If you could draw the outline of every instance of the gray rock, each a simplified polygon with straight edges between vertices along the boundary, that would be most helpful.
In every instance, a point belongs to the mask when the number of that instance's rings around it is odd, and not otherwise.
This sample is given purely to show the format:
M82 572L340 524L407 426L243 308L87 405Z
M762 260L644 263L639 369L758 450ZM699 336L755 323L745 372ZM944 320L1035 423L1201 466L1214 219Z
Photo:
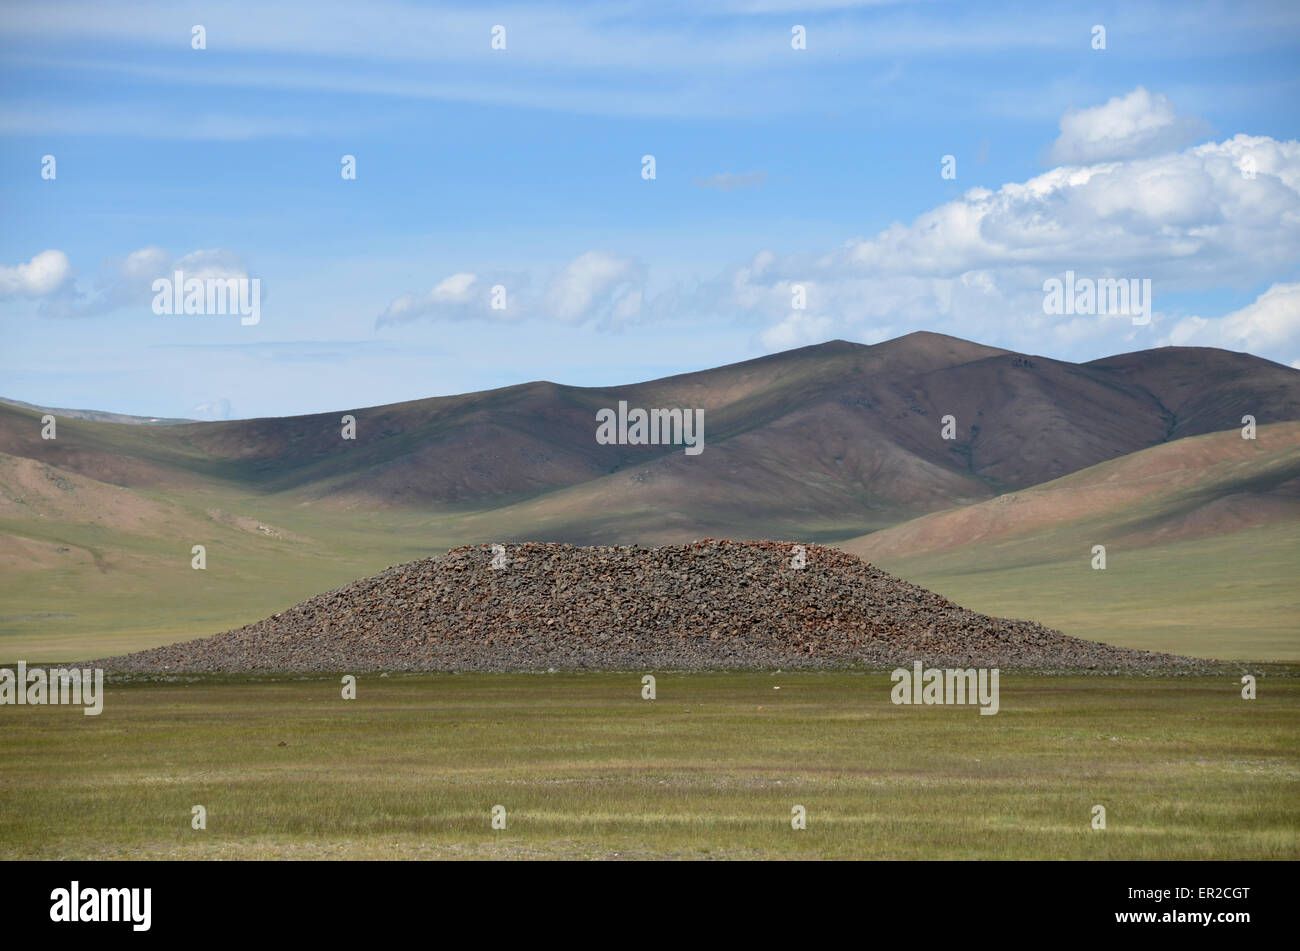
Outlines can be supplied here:
M908 665L919 659L928 666L1187 671L1214 666L1212 662L1115 647L1074 638L1031 621L999 619L972 612L836 549L808 544L806 567L790 569L793 542L704 540L687 546L578 547L555 543L509 545L510 567L493 571L491 545L456 548L442 557L410 562L313 598L262 621L215 636L93 662L113 671L547 670L551 669L798 668Z

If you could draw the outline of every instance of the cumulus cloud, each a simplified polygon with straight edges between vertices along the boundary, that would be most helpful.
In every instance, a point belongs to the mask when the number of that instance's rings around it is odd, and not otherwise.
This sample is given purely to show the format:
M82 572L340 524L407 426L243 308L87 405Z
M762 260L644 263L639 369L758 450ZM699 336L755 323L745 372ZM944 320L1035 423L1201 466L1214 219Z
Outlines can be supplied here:
M697 312L725 313L766 325L758 339L771 350L818 334L870 341L889 330L932 329L1027 349L1074 351L1108 339L1114 345L1152 346L1155 333L1167 333L1172 319L1159 311L1162 295L1271 281L1292 276L1300 256L1300 142L1239 135L1231 139L1153 157L1054 169L1025 182L1005 184L996 190L973 189L906 224L897 223L872 236L854 239L821 257L778 256L767 250L700 289L688 306ZM1143 331L1127 322L1087 316L1058 317L1043 314L1043 282L1071 270L1081 277L1151 279L1157 328ZM1290 299L1280 292L1215 332L1220 345L1235 331L1233 348L1257 351L1290 346L1277 329ZM808 317L792 317L791 290L796 283L806 288ZM1193 318L1179 333L1190 334L1198 326Z
M71 276L72 272L65 255L57 251L47 251L33 259L33 265L42 258L53 255L43 267L45 278L30 285L46 288L42 294L31 293L24 296L40 298L39 313L54 317L92 317L127 309L144 309L150 313L154 293L151 285L159 278L172 279L175 270L183 271L186 278L247 278L249 274L238 253L225 249L198 250L177 258L158 246L150 246L128 253L124 258L105 261L88 288L82 288ZM0 288L5 287L8 274L31 265L21 265L15 269L0 269Z
M1239 136L1161 157L1054 169L1024 183L1007 183L995 192L974 188L961 198L926 212L910 225L896 224L872 238L855 240L824 260L827 268L882 274L889 273L954 277L972 269L1046 265L1142 267L1151 276L1203 277L1206 281L1277 271L1295 260L1300 224L1300 143ZM1245 155L1251 155L1260 170L1252 180L1243 175L1240 165Z
M1114 97L1102 105L1067 112L1060 120L1061 135L1053 144L1048 155L1049 161L1060 164L1085 164L1111 160L1132 158L1176 150L1190 143L1208 131L1208 125L1200 118L1177 115L1173 103L1164 95L1151 92L1140 86L1126 95Z
M423 318L438 320L493 319L505 319L520 312L511 299L509 283L518 286L518 282L501 283L497 281L487 280L472 272L458 272L445 277L423 295L405 294L393 300L375 322L377 327L408 322ZM500 285L504 307L493 309L493 289Z
M829 337L833 321L827 317L794 312L778 323L764 330L759 336L761 342L769 351L779 351L824 341Z
M1034 348L1046 334L1063 347L1118 333L1118 324L1086 316L1064 320L1041 313L1044 280L1072 270L1081 276L1151 279L1158 313L1162 293L1247 285L1293 273L1300 256L1300 143L1242 135L1163 156L1049 171L1027 182L1006 184L994 192L980 187L905 224L899 222L869 238L855 239L813 261L763 253L713 286L725 296L713 305L781 325L789 315L789 286L797 282L807 287L810 311L836 317L836 336L874 335L879 325L908 325L968 336L994 336ZM1254 334L1255 348L1270 346L1276 336ZM788 327L764 340L788 339Z
M573 259L551 279L545 295L544 304L547 314L562 322L574 324L595 320L625 322L639 316L644 276L637 262L600 251L589 251Z
M417 320L494 320L548 319L574 325L592 323L606 328L636 321L643 317L644 272L636 261L602 251L589 251L575 257L548 278L540 292L533 291L531 277L526 274L498 272L490 277L474 272L458 272L443 278L425 294L405 294L393 300L375 322L377 327ZM505 307L495 307L492 302L504 300Z
M1262 350L1300 352L1300 283L1279 283L1272 286L1249 305L1217 319L1192 316L1178 320L1169 330L1164 343L1177 346L1211 346L1234 350L1258 351Z
M245 278L249 276L241 255L228 249L209 249L194 251L176 260L171 269L183 271L187 279L193 277L202 280L213 278ZM124 270L134 276L146 274L149 268L155 267L161 256L151 256L147 260L133 261L129 255ZM152 253L162 249L150 249Z
M540 284L540 293L514 295L521 316L608 329L633 321L723 319L752 325L758 344L774 351L839 336L871 343L916 329L933 330L1035 352L1081 355L1101 348L1136 349L1176 338L1293 359L1295 262L1300 261L1300 142L1241 135L1176 151L1055 168L1024 181L971 190L916 217L819 254L783 255L767 250L700 283L651 294L638 261L596 250L577 256ZM1044 314L1044 282L1069 272L1090 279L1150 280L1153 298L1150 325L1100 316ZM1243 289L1274 284L1256 303L1224 318L1171 316L1165 300L1210 289ZM422 314L441 313L428 300L442 294L444 307L484 285L470 275L389 309ZM1148 102L1168 102L1142 91Z
M0 299L17 298L37 299L50 297L64 290L71 282L73 273L69 260L63 251L50 249L35 255L30 261L10 267L0 265Z

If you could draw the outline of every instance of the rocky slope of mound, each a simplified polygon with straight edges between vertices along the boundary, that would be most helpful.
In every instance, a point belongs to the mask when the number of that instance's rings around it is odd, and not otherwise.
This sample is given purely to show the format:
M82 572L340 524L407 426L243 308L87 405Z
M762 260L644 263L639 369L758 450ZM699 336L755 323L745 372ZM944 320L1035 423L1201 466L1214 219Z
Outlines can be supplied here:
M556 543L456 548L444 556L412 562L315 597L270 618L216 636L95 662L112 671L370 670L505 670L561 668L709 668L909 665L918 659L929 665L1077 669L1173 669L1204 665L1191 659L1119 648L1073 638L1031 622L994 618L971 612L836 549L774 542L737 542L706 539L689 545L657 547L578 547Z

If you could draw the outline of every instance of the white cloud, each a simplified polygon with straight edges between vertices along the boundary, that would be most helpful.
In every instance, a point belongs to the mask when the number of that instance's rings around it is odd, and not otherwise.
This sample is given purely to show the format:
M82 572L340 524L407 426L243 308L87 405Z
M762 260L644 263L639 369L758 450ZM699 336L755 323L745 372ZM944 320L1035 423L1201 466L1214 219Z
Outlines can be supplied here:
M722 314L769 325L759 339L771 349L816 332L853 339L877 338L883 328L936 330L1038 352L1152 346L1154 335L1168 333L1172 318L1160 313L1160 301L1170 295L1291 278L1300 259L1300 142L1241 135L1154 157L1053 169L1023 183L1007 183L996 190L976 189L922 214L910 224L896 223L873 236L854 239L819 257L778 256L767 250L700 289L685 305L687 312ZM1151 328L1134 327L1130 321L1090 317L1056 317L1042 314L1043 281L1071 269L1079 276L1151 279L1155 308ZM1290 360L1286 297L1280 292L1215 332L1216 346L1234 332L1235 346L1258 352L1282 346ZM807 287L809 311L831 319L831 326L790 319L790 287L797 283Z
M1053 169L1024 182L1007 183L995 190L976 188L915 218L817 256L780 256L770 249L700 285L649 294L642 267L632 259L597 250L578 255L550 277L539 294L511 292L511 315L607 329L637 321L723 319L750 323L760 344L772 351L835 337L873 342L916 329L934 330L1033 352L1070 354L1146 347L1174 337L1258 352L1283 348L1289 361L1294 340L1294 285L1280 283L1251 307L1221 320L1169 317L1168 295L1289 279L1300 260L1300 142L1242 135L1154 157ZM1152 323L1091 316L1054 316L1043 313L1044 281L1070 270L1080 277L1152 280ZM464 315L455 309L473 298L479 316L487 281L468 272L448 277L426 295L397 298L381 320ZM795 284L806 293L806 310L792 311Z
M658 2L584 8L578 5L515 4L501 11L507 30L509 55L523 65L567 70L594 69L621 72L693 71L714 75L721 68L800 68L791 62L788 24L775 31L744 8L708 10L710 22L729 13L737 17L723 29L701 30L696 22L701 12L697 4L668 5ZM480 6L472 3L443 3L434 8L397 0L374 0L362 17L348 0L269 4L252 0L232 0L208 10L205 21L210 37L219 35L223 47L240 53L344 58L350 60L469 67L482 63L490 35ZM993 24L987 16L958 10L936 22L885 12L868 20L840 18L815 33L820 49L847 62L907 53L1066 48L1070 40L1049 27L1060 20L1025 12L1015 28ZM9 0L0 33L15 42L80 39L106 45L117 42L172 50L180 26L188 43L189 20L166 0L139 0L132 6L136 16L128 17L94 0L65 0L56 11L38 0ZM811 6L801 3L778 5L790 12L841 9L859 4L829 1ZM562 61L554 57L555 49L567 50Z
M1252 352L1284 350L1294 352L1300 349L1300 283L1273 284L1251 304L1218 319L1193 316L1181 319L1169 330L1164 343L1177 346L1208 346Z
M172 87L189 84L500 104L620 116L770 116L774 111L803 113L814 91L813 76L854 63L883 69L876 86L897 80L904 59L1069 50L1076 41L1058 13L1021 10L1014 25L999 24L980 10L951 9L939 18L914 14L905 3L865 4L878 9L855 13L850 2L791 3L788 15L751 15L744 6L703 11L696 5L637 2L608 5L509 4L499 14L507 28L508 50L493 54L481 5L453 2L432 7L401 0L374 0L362 16L350 0L275 3L235 0L203 8L210 42L239 59L225 64L214 58L201 69L138 51L174 52L189 35L191 15L164 0L136 0L128 18L97 0L67 0L54 7L40 0L8 0L0 25L0 37L50 70L116 73ZM172 116L142 113L137 103L109 101L90 109L49 109L39 102L0 116L0 131L66 131L207 139L318 134L319 126L299 116ZM795 17L811 16L809 56L792 56L789 31ZM861 90L838 82L833 98L847 106L856 103ZM1139 43L1152 32L1134 16L1127 21L1129 42ZM1219 41L1244 27L1224 21L1216 26ZM95 50L94 56L68 54L68 50ZM331 121L353 120L340 112Z
M490 277L478 272L460 272L445 277L426 294L403 294L392 301L376 321L376 328L420 319L443 320L512 320L543 318L574 325L592 322L607 327L641 320L645 278L637 262L602 251L588 251L572 259L550 277L541 293L533 292L529 275L496 272ZM506 305L503 309L491 307L495 286L504 288Z
M175 261L171 269L183 271L187 279L192 277L204 280L211 278L245 278L249 276L241 256L229 249L205 249L192 252ZM147 275L165 255L157 255L161 249L152 248L139 261L133 261L133 255L128 256L123 272L130 275ZM155 277L166 276L166 272L160 273L154 272Z
M611 314L611 323L616 325L631 322L640 318L642 312L643 292L640 288L630 288L613 302Z
M36 254L30 261L12 267L0 266L0 298L46 298L58 293L67 287L72 278L72 269L66 254L61 250L51 249Z
M634 261L599 251L589 251L575 258L553 277L546 292L544 305L547 315L566 323L581 323L595 319L627 319L640 310L640 293L643 276L640 268Z
M88 289L83 289L70 279L71 271L63 252L46 252L42 255L57 255L59 260L52 260L47 281L57 281L58 287L44 294L39 307L40 314L55 317L86 317L103 315L123 309L140 309L151 314L152 282L160 278L171 278L176 269L183 271L187 278L247 278L249 274L238 253L225 249L198 250L175 259L162 247L148 246L129 253L123 258L105 261Z
M505 298L506 308L494 310L491 306L492 282L481 280L478 274L470 272L457 272L439 281L430 291L422 295L406 294L394 299L376 321L377 327L425 318L447 320L486 318L504 319L518 313L508 289Z
M824 341L828 338L833 322L831 318L796 312L789 315L779 323L763 330L759 336L761 344L770 351L779 351Z
M1084 109L1068 111L1060 120L1061 134L1049 151L1049 161L1060 164L1085 164L1118 159L1125 159L1171 151L1185 146L1209 129L1204 121L1194 117L1178 117L1172 102L1164 95L1151 92L1140 86L1125 95L1112 98L1104 104Z
M614 116L806 116L810 104L847 113L861 108L864 89L892 86L892 96L872 98L872 110L911 118L943 98L949 106L987 114L1056 117L1082 83L1102 82L1106 69L1081 78L1074 65L1080 52L1106 67L1117 53L1088 52L1089 24L1051 4L1017 5L1011 19L990 14L985 5L902 2L838 0L743 0L720 7L672 0L635 0L614 4L509 3L495 6L508 29L508 51L491 52L482 5L455 0L434 5L388 0L367 3L363 15L352 0L235 0L202 6L210 43L229 57L205 56L202 70L183 54L193 17L186 6L163 0L132 0L130 17L99 0L6 0L0 36L19 69L31 64L60 76L89 72L103 91L91 107L29 101L16 111L0 110L0 128L188 138L225 138L324 134L298 103L280 114L204 115L193 110L151 111L145 102L111 99L115 76L154 84L162 91L198 84L282 92L495 104ZM1167 1L1124 11L1123 46L1140 51L1147 64L1185 60L1191 50L1215 66L1233 55L1286 54L1300 24L1295 3L1252 4L1248 15L1215 15ZM1208 96L1239 96L1243 87L1203 69L1189 73L1185 82ZM1051 56L1062 63L1057 79L1032 66L1037 81L1026 86L1022 70L987 69L989 61L1019 62ZM359 134L357 110L333 110L329 130ZM792 55L789 30L795 22L808 27L807 54ZM961 84L951 81L955 64L970 69L978 81ZM839 74L849 65L874 74L845 83ZM1248 94L1256 101L1268 84L1251 83ZM188 97L235 103L247 97Z
M1300 256L1300 142L1241 135L1162 155L1051 169L1026 181L973 189L916 217L818 255L780 255L769 249L703 283L650 294L642 267L632 259L599 250L580 254L549 278L540 294L511 297L520 316L607 329L634 321L719 319L750 324L763 347L781 349L832 337L872 341L918 329L933 330L1022 350L1073 355L1147 347L1176 334L1281 357L1293 358L1292 284ZM1151 324L1094 316L1055 316L1043 313L1044 282L1070 271L1081 277L1151 280ZM1171 316L1170 297L1272 282L1278 287L1250 307L1205 329L1210 318ZM389 310L434 311L420 302L441 293L436 289L424 298L399 299ZM806 292L806 310L791 312L795 284Z
M129 253L117 269L121 276L128 281L151 281L169 271L171 258L162 247L150 246Z
M1238 136L1234 139L1157 157L1079 167L1056 168L1023 183L1007 183L994 192L979 188L921 215L910 225L895 224L872 238L852 241L822 262L826 269L867 274L904 274L954 277L974 268L1004 269L1016 266L1139 267L1150 277L1202 278L1207 282L1275 272L1295 262L1300 241L1300 142ZM1253 155L1260 171L1253 180L1243 176L1240 165L1245 154Z

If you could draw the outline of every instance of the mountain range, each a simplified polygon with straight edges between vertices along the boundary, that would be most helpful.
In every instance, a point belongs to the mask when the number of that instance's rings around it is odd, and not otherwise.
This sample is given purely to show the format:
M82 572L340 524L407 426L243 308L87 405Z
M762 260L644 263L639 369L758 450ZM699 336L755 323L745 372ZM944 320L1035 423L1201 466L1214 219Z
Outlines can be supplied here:
M0 402L0 590L0 653L33 659L150 646L231 627L391 564L464 543L540 540L593 544L678 543L704 537L775 538L839 544L950 597L974 596L977 610L1019 617L1015 596L990 604L983 595L1008 588L989 573L1027 570L1005 551L1035 552L1043 565L1079 554L1086 570L1092 543L1117 545L1112 578L1131 551L1284 530L1298 522L1300 371L1249 355L1206 348L1158 348L1075 365L925 332L868 346L838 340L717 368L624 386L588 388L541 381L481 392L293 417L207 422L130 418L97 411L52 411L11 400ZM630 407L704 409L704 452L692 457L679 446L602 445L595 440L596 413L624 402ZM1131 628L1128 645L1188 652L1186 644L1150 643L1158 618ZM1300 647L1282 623L1259 647L1280 657ZM41 416L57 416L57 438L42 439ZM191 549L204 544L207 567L191 570ZM1243 417L1254 418L1256 439L1242 439ZM355 420L355 439L343 439L346 416ZM98 636L100 649L86 653L80 645Z

